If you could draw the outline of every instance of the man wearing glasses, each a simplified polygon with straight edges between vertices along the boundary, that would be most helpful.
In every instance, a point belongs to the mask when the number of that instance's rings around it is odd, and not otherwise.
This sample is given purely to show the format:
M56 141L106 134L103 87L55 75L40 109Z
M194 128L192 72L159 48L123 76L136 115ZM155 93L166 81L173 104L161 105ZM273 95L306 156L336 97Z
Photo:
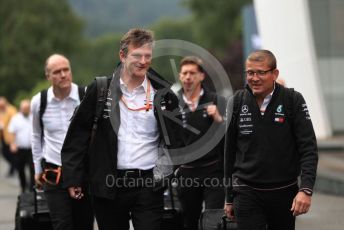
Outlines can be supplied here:
M275 56L269 50L259 50L250 54L246 61L246 73L247 87L235 94L233 115L229 129L227 160L228 177L232 179L232 183L227 189L225 211L228 217L236 220L240 229L267 229L295 229L295 217L308 212L311 204L312 190L315 182L318 157L316 139L306 103L301 94L291 89L286 88L275 82L280 72L277 68ZM297 182L300 175L300 183Z

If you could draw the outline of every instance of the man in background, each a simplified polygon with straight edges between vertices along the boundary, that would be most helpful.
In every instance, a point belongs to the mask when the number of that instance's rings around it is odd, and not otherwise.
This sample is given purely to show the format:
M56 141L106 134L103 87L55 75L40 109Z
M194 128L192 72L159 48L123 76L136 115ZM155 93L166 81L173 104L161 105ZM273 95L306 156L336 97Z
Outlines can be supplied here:
M18 173L22 194L26 191L31 191L33 187L34 183L34 173L32 157L31 146L31 142L32 120L30 114L30 100L25 99L20 102L19 112L12 118L8 127L10 146L10 150L13 155L14 163L16 167ZM30 182L28 186L27 182L27 178L25 172L26 165L29 169L29 173Z
M203 155L200 151L199 156L179 166L177 175L180 180L178 190L178 194L183 211L185 228L189 230L197 230L199 220L203 206L203 201L205 205L205 209L219 209L223 207L223 202L225 193L221 185L223 180L223 168L221 155L223 154L223 142L220 139L213 149ZM185 128L181 128L178 136L183 147L189 146L198 141L201 137L207 133L213 124L221 125L223 122L223 118L219 110L219 97L205 88L202 83L206 76L205 70L203 68L203 62L200 58L193 56L188 56L181 59L179 78L183 87L178 93L179 101L182 115L180 118L184 125L189 125L201 131L197 134ZM183 180L191 180L196 183L189 186L183 185ZM201 149L203 142L196 147ZM213 182L216 180L217 186L209 182Z
M11 119L17 112L17 110L14 106L9 103L8 102L6 98L1 96L0 99L0 134L2 149L2 153L5 159L8 163L9 165L9 169L7 175L7 176L11 176L14 174L15 170L14 162L13 161L13 157L10 151L9 145L9 141L8 126Z
M78 86L72 82L72 72L69 60L65 56L58 54L53 54L46 60L45 69L45 74L51 85L45 94L42 92L35 95L32 100L31 105L33 121L32 144L32 150L35 173L35 181L38 187L42 187L47 199L53 226L55 230L71 230L78 229L82 230L93 229L93 215L88 193L85 192L85 197L81 200L75 200L69 197L68 191L62 187L63 182L61 175L61 150L71 118L75 109L80 103L80 99ZM42 112L42 104L46 104L43 115ZM87 185L85 180L83 186Z

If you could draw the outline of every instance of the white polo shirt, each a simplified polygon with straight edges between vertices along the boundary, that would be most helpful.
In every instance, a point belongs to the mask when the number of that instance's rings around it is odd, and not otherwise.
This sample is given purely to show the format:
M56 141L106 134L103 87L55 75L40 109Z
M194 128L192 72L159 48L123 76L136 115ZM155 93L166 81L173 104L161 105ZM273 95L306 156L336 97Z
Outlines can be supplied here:
M25 117L22 113L18 113L12 117L10 122L8 128L9 133L11 133L15 135L15 143L17 147L18 148L27 149L31 149L31 137L32 127L31 122L32 124L32 119L31 115Z

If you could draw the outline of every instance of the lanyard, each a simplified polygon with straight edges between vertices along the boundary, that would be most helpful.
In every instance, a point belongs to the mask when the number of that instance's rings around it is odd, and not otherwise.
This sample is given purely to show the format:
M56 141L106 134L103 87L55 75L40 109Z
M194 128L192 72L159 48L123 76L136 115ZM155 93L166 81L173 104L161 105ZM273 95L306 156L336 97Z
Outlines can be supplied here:
M146 100L145 105L144 107L134 108L130 108L127 103L123 95L121 98L121 100L126 107L128 109L132 111L136 111L145 110L148 112L151 108L152 110L152 104L150 102L150 82L148 78L147 79L147 83Z

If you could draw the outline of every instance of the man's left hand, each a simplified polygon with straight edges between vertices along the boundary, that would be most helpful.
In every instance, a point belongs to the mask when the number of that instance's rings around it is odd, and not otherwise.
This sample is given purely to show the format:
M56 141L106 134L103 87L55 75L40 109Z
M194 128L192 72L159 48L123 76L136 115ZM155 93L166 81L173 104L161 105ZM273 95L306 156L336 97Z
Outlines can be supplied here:
M212 117L213 118L215 122L221 123L223 120L223 118L219 112L217 106L215 105L210 105L208 106L207 107L207 112L208 116Z
M291 211L293 211L293 215L296 216L307 213L309 211L311 204L311 196L308 195L301 191L299 191L295 197L292 204Z

